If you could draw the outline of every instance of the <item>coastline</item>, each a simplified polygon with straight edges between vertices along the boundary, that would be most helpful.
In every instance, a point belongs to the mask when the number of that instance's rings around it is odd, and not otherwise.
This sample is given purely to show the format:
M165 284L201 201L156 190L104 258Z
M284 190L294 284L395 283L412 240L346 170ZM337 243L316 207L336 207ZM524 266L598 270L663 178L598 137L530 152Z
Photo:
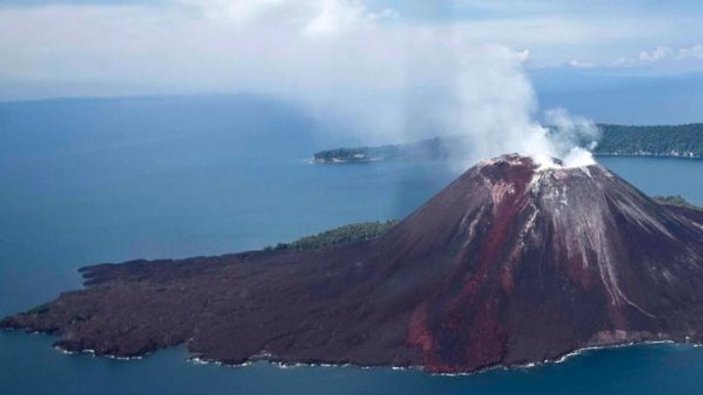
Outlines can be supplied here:
M238 364L228 364L220 361L203 359L198 356L187 357L185 361L197 365L213 365L228 368L245 368L258 363L265 363L280 369L311 368L354 368L363 370L378 369L389 369L395 371L405 371L416 372L439 377L458 377L473 376L496 370L511 371L529 370L546 366L561 364L591 352L605 351L640 346L666 345L675 346L687 346L693 348L702 348L703 344L697 343L678 342L670 339L660 340L632 341L621 343L588 346L571 351L557 358L520 364L508 365L499 364L471 371L459 372L431 372L421 365L411 365L407 366L395 365L360 365L346 362L342 363L314 362L309 363L301 362L291 362L280 360L272 360L264 358L251 360Z
M444 377L462 377L473 376L497 370L506 371L528 371L532 369L565 363L570 361L577 357L593 352L613 350L633 347L662 345L667 346L683 346L695 349L703 348L702 343L664 339L658 340L632 341L614 344L586 346L566 353L557 358L512 365L495 365L472 371L443 373L429 371L421 365L400 366L396 365L358 365L353 363L301 362L288 362L280 360L271 360L264 358L252 359L239 364L230 364L215 360L203 359L196 355L191 354L181 360L194 365L211 365L226 368L246 368L261 363L266 364L283 370L301 368L350 368L363 370L382 369L389 369L393 371L402 371L422 373L429 376ZM156 353L146 353L142 355L133 357L124 357L109 355L98 355L91 349L78 350L74 351L55 346L54 350L68 356L86 356L124 362L130 362L143 360ZM27 332L5 329L4 332L13 332L25 335L40 335L55 338L55 335L42 332ZM178 348L183 347L184 352L189 354L185 343L174 347Z
M359 159L346 159L334 158L330 160L321 160L313 158L305 160L310 164L317 165L335 165L358 164L368 164L380 162L389 162L413 160L412 158L401 157L385 158ZM625 153L594 153L593 156L598 157L646 158L665 159L673 159L690 160L694 161L703 160L703 156L676 155L651 153L633 153L629 154ZM435 159L437 162L445 159Z
M538 361L505 365L499 364L470 371L450 372L432 372L422 365L394 365L390 364L362 365L351 362L326 362L318 361L310 362L288 361L280 359L270 359L271 355L265 354L250 359L241 363L228 363L218 360L205 359L198 355L191 354L183 360L196 365L213 365L228 368L245 368L258 363L265 363L280 369L311 368L355 368L363 370L376 369L390 369L394 371L409 371L420 372L432 376L451 377L472 376L496 370L512 371L519 370L529 370L534 368L565 363L575 358L591 352L605 351L638 346L666 345L677 346L687 346L693 348L703 348L703 343L690 343L687 338L684 342L668 339L655 340L627 341L621 343L597 344L575 349L555 358ZM95 350L87 349L72 351L54 345L54 349L66 355L85 355L127 362L141 360L153 354L152 352L137 356L125 357L106 354L102 355L96 354ZM49 333L32 332L29 334L40 334L55 337Z
M318 361L304 362L272 358L273 354L261 353L241 363L230 363L213 359L204 359L201 355L190 353L187 348L187 342L175 345L176 349L182 347L187 356L183 360L194 365L213 365L228 368L245 368L260 363L265 363L280 369L311 368L354 368L363 370L378 369L389 369L395 371L405 371L420 372L429 376L454 377L472 376L496 370L511 371L529 370L540 367L565 363L587 353L639 346L664 345L690 347L696 349L703 347L703 343L691 341L690 337L684 336L677 340L662 335L648 336L642 334L645 338L638 340L624 338L622 342L603 342L595 341L588 345L565 353L558 357L523 363L507 364L498 364L469 371L447 372L436 372L429 370L423 365L402 365L384 364L364 365L351 362L328 362ZM70 350L55 344L51 347L62 354L69 356L87 356L125 362L142 360L170 347L156 349L139 355L123 356L108 354L99 354L93 349ZM26 335L40 335L53 339L57 338L56 333L37 331L27 331L15 328L2 328L2 332Z
M650 158L673 159L698 160L703 160L703 156L672 155L668 154L644 153L625 154L621 153L594 153L593 155L596 157L618 157L635 158L639 157Z

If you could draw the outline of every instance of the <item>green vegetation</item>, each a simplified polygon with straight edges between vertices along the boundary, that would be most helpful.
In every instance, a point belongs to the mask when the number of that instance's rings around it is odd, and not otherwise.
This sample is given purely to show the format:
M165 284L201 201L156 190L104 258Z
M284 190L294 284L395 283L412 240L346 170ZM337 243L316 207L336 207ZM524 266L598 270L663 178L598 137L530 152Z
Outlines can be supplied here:
M267 251L292 249L295 250L305 250L352 244L377 238L381 236L389 230L399 222L398 220L389 220L385 221L379 221L356 223L342 226L313 235L303 237L295 241L288 243L282 243L264 248ZM680 195L672 196L656 196L652 198L660 203L690 208L698 210L703 210L703 208L692 204L687 201ZM44 306L39 306L36 310L40 310Z
M48 311L50 307L50 303L44 303L29 310L25 313L23 313L29 315L34 314L42 314Z
M631 126L600 124L602 136L594 152L597 155L652 156L694 158L703 158L703 124L693 124L670 126ZM366 162L403 159L427 159L436 160L448 157L452 146L457 144L458 137L443 137L424 140L410 144L387 145L375 147L364 147L342 148L314 153L314 159L316 163L337 163Z
M659 156L697 158L703 158L703 124L686 124L688 125L665 126L632 126L610 125L599 125L602 131L603 136L595 151L596 154L630 155Z
M445 137L441 138L437 137L432 139L422 140L414 143L408 144L387 145L374 147L363 147L339 148L331 150L321 151L314 154L314 159L315 163L335 163L366 162L381 161L403 159L426 160L435 160L445 158L449 156L448 144L452 138Z
M276 250L291 249L302 250L313 249L357 243L379 237L399 222L396 220L389 220L387 221L379 221L359 223L346 225L330 230L324 231L315 235L303 237L290 243L280 243L273 247L266 247L265 250Z
M657 196L653 197L655 201L662 203L670 205L684 207L703 211L703 207L697 206L687 201L686 199L679 195L672 195L670 196Z

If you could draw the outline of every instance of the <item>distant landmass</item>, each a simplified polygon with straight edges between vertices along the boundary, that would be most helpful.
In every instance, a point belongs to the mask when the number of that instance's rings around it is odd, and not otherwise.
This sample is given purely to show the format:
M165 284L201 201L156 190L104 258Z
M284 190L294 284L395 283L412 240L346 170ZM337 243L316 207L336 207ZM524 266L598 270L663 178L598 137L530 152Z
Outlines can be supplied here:
M166 347L184 343L194 359L237 365L262 359L281 363L383 365L420 368L437 373L470 372L495 366L525 366L562 359L580 349L643 342L703 342L703 211L691 208L678 196L653 200L602 166L542 169L528 157L509 155L478 163L400 222L378 222L347 226L268 249L210 257L101 264L80 269L86 282L83 289L63 293L53 301L0 321L0 328L50 333L59 337L55 346L66 351L124 358L138 357Z
M703 123L681 125L634 126L603 124L597 125L603 134L594 151L595 155L626 156L647 156L689 158L703 158ZM447 136L428 139L408 144L400 144L366 147L350 147L321 151L314 154L314 162L322 164L384 161L388 160L419 159L436 160L446 158L450 155L450 147L454 146L460 139L456 136Z

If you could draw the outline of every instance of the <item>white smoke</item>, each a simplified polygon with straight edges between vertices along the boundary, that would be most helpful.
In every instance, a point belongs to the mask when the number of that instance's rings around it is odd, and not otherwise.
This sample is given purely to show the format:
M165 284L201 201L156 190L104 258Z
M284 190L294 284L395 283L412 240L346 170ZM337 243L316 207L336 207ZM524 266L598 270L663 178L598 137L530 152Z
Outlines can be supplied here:
M594 122L583 117L570 115L565 109L561 108L547 110L545 113L545 122L548 126L553 128L550 134L550 140L555 151L555 155L559 157L563 160L564 166L571 167L577 167L590 165L596 163L590 150L595 149L598 140L600 136L600 131Z
M171 93L251 92L270 95L300 103L325 129L336 134L352 134L365 144L407 142L440 135L461 135L461 143L453 145L455 162L463 169L482 159L513 152L531 155L545 166L555 166L552 157L563 158L567 167L591 163L592 158L586 150L577 147L582 137L592 135L593 124L560 110L546 113L546 124L554 126L551 131L537 123L538 104L532 87L523 69L529 57L528 51L513 51L502 45L485 44L498 33L485 30L487 26L469 22L458 24L411 21L392 10L371 8L363 0L171 0L158 7L134 6L73 5L26 7L0 7L0 51L8 61L0 63L0 77L23 87L39 86L40 95L68 96ZM34 26L53 26L36 30Z
M458 68L453 93L456 99L445 120L447 130L457 130L460 137L460 145L453 147L454 164L460 169L465 169L477 160L489 158L508 153L518 153L531 156L543 167L574 167L585 166L595 163L593 156L589 150L595 148L599 130L593 122L582 117L572 116L562 108L545 111L545 127L536 120L538 105L536 95L523 67L528 58L528 52L515 52L503 47L490 46L479 49L456 51Z

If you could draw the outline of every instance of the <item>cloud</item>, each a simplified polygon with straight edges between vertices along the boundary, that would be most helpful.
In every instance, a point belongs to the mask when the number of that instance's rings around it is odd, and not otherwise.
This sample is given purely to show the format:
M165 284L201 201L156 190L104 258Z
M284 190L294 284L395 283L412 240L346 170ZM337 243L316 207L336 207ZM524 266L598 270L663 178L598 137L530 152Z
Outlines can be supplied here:
M637 70L649 73L656 73L664 75L669 74L676 74L696 72L700 72L703 67L703 44L697 43L690 45L682 46L678 47L672 46L659 45L651 49L640 51L636 57L622 57L614 62L601 65L605 67L613 69L622 68L632 70Z
M311 0L303 2L292 0L176 0L176 4L191 12L216 20L223 20L244 27L249 27L262 24L277 24L303 34L312 36L325 35L335 35L364 25L369 26L379 19L392 17L394 12L385 9L377 13L369 10L361 0Z
M680 60L690 59L703 60L703 43L699 43L690 46L678 49L677 54L677 59Z
M574 65L603 64L612 59L621 57L623 43L664 40L676 31L687 32L700 25L700 17L676 18L609 13L607 18L593 10L603 10L605 2L585 7L569 1L547 2L500 2L459 0L432 5L454 16L445 20L420 20L410 17L413 1L397 3L398 9L359 0L164 0L141 5L137 2L77 5L38 5L26 7L11 4L0 7L0 48L3 58L0 68L0 83L55 86L45 94L72 95L68 86L89 85L134 87L140 89L174 90L231 88L242 63L235 67L227 63L228 55L220 52L238 52L241 59L254 69L280 71L270 64L260 65L262 59L280 62L296 51L312 50L310 43L302 40L335 40L340 37L353 47L362 45L343 36L356 36L358 41L374 37L373 31L378 31L394 45L389 58L403 48L411 37L428 30L458 37L475 45L496 44L531 52L529 67L555 66L575 59ZM371 54L381 46L378 42L365 41ZM232 68L229 77L222 75ZM103 87L102 94L111 94Z
M0 50L12 61L0 63L0 78L39 88L44 95L86 93L76 86L93 87L99 96L127 90L133 93L174 93L253 92L271 95L297 103L334 133L354 135L368 143L410 140L443 134L462 135L466 144L457 153L457 162L462 169L478 159L510 152L530 153L543 163L551 163L551 157L569 154L562 144L554 145L545 129L534 120L539 105L523 68L534 59L527 43L565 45L614 34L606 29L596 33L592 27L555 18L528 20L495 20L449 24L403 23L402 13L382 7L373 8L358 0L205 0L177 0L165 6L145 5L80 6L62 5L0 8ZM559 124L566 125L568 117L562 113Z
M670 58L674 55L674 50L668 47L664 46L658 46L653 50L639 52L638 60L642 62L655 62Z
M226 0L177 0L176 4L209 18L227 18L234 22L243 24L271 14L276 14L272 11L278 10L286 6L288 2L281 0L238 1Z
M369 27L379 20L386 18L392 18L396 16L394 11L386 9L379 13L374 13L369 11L362 2L357 1L324 0L320 2L320 8L312 20L307 23L303 31L304 34L313 36L320 35L334 35L366 25L365 27Z
M568 65L574 68L581 69L587 69L596 67L596 65L592 63L587 62L583 62L575 59L572 59L572 60L568 62Z
M690 45L682 46L678 47L674 46L658 45L652 48L639 51L636 56L619 56L615 60L607 59L597 62L586 62L576 59L570 61L563 64L563 66L578 69L606 69L610 72L616 72L620 70L630 73L634 71L652 74L668 75L680 73L700 72L703 68L703 42Z

